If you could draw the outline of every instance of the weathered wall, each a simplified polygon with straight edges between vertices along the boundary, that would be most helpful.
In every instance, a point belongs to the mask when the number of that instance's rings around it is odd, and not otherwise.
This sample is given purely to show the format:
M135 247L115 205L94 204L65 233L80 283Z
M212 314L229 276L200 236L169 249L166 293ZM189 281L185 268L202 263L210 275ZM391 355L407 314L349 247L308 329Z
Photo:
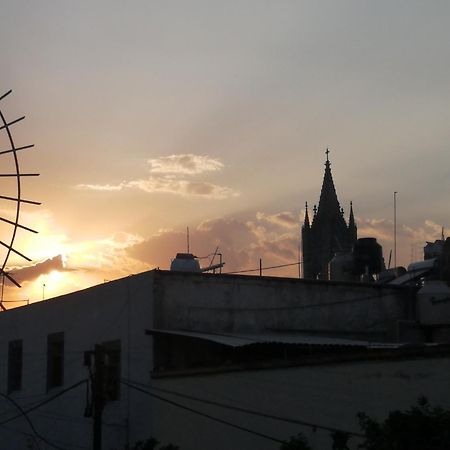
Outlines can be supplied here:
M8 344L10 340L23 339L23 373L22 390L11 393L11 398L24 408L38 403L88 377L87 368L83 366L83 351L94 349L94 345L107 341L120 339L122 352L122 377L139 381L147 381L152 365L152 346L151 337L145 335L145 330L152 325L152 304L151 300L153 271L111 282L71 294L0 313L0 392L7 394ZM41 434L60 447L67 449L92 448L92 418L83 418L86 401L86 386L78 387L28 415ZM130 417L130 435L136 440L148 434L149 402L139 394L121 386L121 401L110 402L106 407L104 414L104 431L104 449L122 449L125 443L127 418ZM61 331L65 333L64 386L46 391L47 353L47 334ZM0 450L29 448L27 442L33 434L25 420L20 418L1 427ZM10 402L0 398L0 423L18 412ZM40 448L47 448L43 443Z
M433 405L439 404L450 410L450 392L449 388L450 358L443 358L365 362L240 372L153 380L152 386L215 402L258 411L266 414L286 417L322 426L356 432L360 431L356 414L362 411L377 419L384 419L390 410L407 409L417 402L419 396L425 395ZM172 405L154 399L154 425L155 435L161 442L179 445L181 450L227 450L234 449L257 450L278 450L280 445L269 440L195 414ZM222 408L159 391L158 395L211 416L281 440L302 432L307 436L314 450L331 450L331 441L328 431L297 425ZM349 448L356 450L359 439L352 437Z
M311 281L307 280L260 277L176 273L170 272L155 272L155 327L160 328L197 330L197 331L230 333L234 332L255 333L271 330L307 330L340 333L383 340L397 340L397 321L414 320L414 301L409 291L405 289L353 283Z
M445 281L435 280L424 283L426 284L417 292L418 304L418 320L425 325L445 325L450 326L450 288Z
M6 393L8 344L11 340L23 339L23 389L10 395L23 409L34 405L65 389L88 376L83 360L84 351L93 349L95 344L120 338L122 345L122 377L148 386L153 363L152 340L144 331L153 327L190 329L217 332L259 332L271 329L337 330L362 334L366 331L386 337L392 336L398 320L408 320L414 317L407 291L399 289L339 283L310 282L303 280L230 276L218 276L151 271L0 314L0 393ZM187 433L191 417L163 409L153 410L159 403L142 393L122 387L121 400L107 404L104 415L104 450L122 450L128 435L131 443L153 435L162 440L175 442L175 433ZM239 395L251 406L255 396L265 401L259 407L267 407L272 401L280 405L290 396L299 401L302 392L309 392L309 406L317 399L319 411L311 416L315 420L334 413L330 398L340 393L326 389L326 384L306 385L305 390L284 391L298 375L302 383L323 373L333 389L340 389L348 375L341 375L342 384L333 383L333 373L295 369L301 372L277 371L247 373L249 378L233 381L238 374L218 375L218 384L210 384L215 378L205 378L204 391L212 390L224 399ZM92 447L92 418L83 418L86 401L86 388L76 388L28 415L37 430L53 443L68 450ZM27 439L33 440L29 425L22 417L2 426L2 421L14 415L16 410L6 400L0 400L1 450L28 448ZM65 333L64 386L46 391L47 335L61 331ZM224 443L219 449L239 448L250 449L263 447L245 445L239 436L225 434L220 436ZM212 448L208 446L191 447L186 437L181 450ZM243 396L252 384L252 379L263 380L250 388L251 398ZM296 431L292 428L279 430L283 438ZM206 428L203 439L209 439L215 427ZM275 387L270 388L269 378L275 380ZM345 398L353 396L348 390ZM41 443L41 449L50 448ZM322 390L328 394L323 398Z

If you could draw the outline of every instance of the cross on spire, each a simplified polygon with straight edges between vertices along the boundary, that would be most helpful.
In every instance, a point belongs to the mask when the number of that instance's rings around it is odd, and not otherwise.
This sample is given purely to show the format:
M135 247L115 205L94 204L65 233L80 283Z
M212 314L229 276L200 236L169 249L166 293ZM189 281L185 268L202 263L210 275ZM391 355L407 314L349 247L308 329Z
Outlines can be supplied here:
M326 155L327 161L329 161L329 156L328 156L330 152L327 146L326 153L325 151Z

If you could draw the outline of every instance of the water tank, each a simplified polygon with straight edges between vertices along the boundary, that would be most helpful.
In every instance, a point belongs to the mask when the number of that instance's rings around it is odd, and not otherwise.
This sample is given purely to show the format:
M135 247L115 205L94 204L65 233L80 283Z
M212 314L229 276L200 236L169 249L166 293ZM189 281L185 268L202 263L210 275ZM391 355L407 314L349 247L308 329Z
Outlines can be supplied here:
M433 243L427 241L426 245L424 248L424 260L426 260L438 257L443 253L444 245L445 241L443 240L437 240Z
M193 254L189 253L177 253L176 258L172 260L170 268L171 271L188 272L199 272L201 271L199 262Z
M384 268L384 262L382 254L382 248L380 244L378 244L376 238L361 238L356 241L353 251L354 259L354 273L358 275L369 274L379 274Z
M330 280L335 281L353 281L355 277L353 273L353 256L351 253L343 252L337 252L330 262L329 265Z

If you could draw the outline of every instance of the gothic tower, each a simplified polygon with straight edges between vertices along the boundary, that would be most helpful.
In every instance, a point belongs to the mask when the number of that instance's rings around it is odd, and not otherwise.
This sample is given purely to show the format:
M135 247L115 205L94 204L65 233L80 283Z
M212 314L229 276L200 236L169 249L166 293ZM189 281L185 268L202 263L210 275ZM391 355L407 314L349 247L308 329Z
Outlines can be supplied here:
M312 221L310 221L308 207L306 203L305 219L302 229L303 277L309 279L328 279L328 264L337 252L350 252L357 239L357 229L354 217L352 202L350 205L350 214L348 226L343 216L343 210L340 206L335 189L331 171L331 165L329 159L329 151L327 148L326 155L325 170L318 208L314 205Z

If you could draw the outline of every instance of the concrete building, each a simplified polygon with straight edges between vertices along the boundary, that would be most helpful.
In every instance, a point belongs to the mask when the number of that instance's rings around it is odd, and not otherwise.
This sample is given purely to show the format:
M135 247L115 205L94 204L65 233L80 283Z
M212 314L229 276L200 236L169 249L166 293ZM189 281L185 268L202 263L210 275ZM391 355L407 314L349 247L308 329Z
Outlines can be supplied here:
M357 411L364 411L381 419L391 409L410 407L421 394L445 407L450 407L449 372L449 346L444 342L425 343L443 337L441 320L438 335L428 330L434 315L426 314L426 328L418 319L416 290L409 287L264 277L173 272L153 270L56 298L0 313L0 449L93 449L92 385L97 367L92 361L95 350L101 348L104 356L104 406L102 413L102 450L122 450L129 444L153 436L163 443L172 443L184 450L218 449L275 450L292 435L303 432L309 437L314 449L331 449L329 432L336 429L352 432L351 449L358 445Z

